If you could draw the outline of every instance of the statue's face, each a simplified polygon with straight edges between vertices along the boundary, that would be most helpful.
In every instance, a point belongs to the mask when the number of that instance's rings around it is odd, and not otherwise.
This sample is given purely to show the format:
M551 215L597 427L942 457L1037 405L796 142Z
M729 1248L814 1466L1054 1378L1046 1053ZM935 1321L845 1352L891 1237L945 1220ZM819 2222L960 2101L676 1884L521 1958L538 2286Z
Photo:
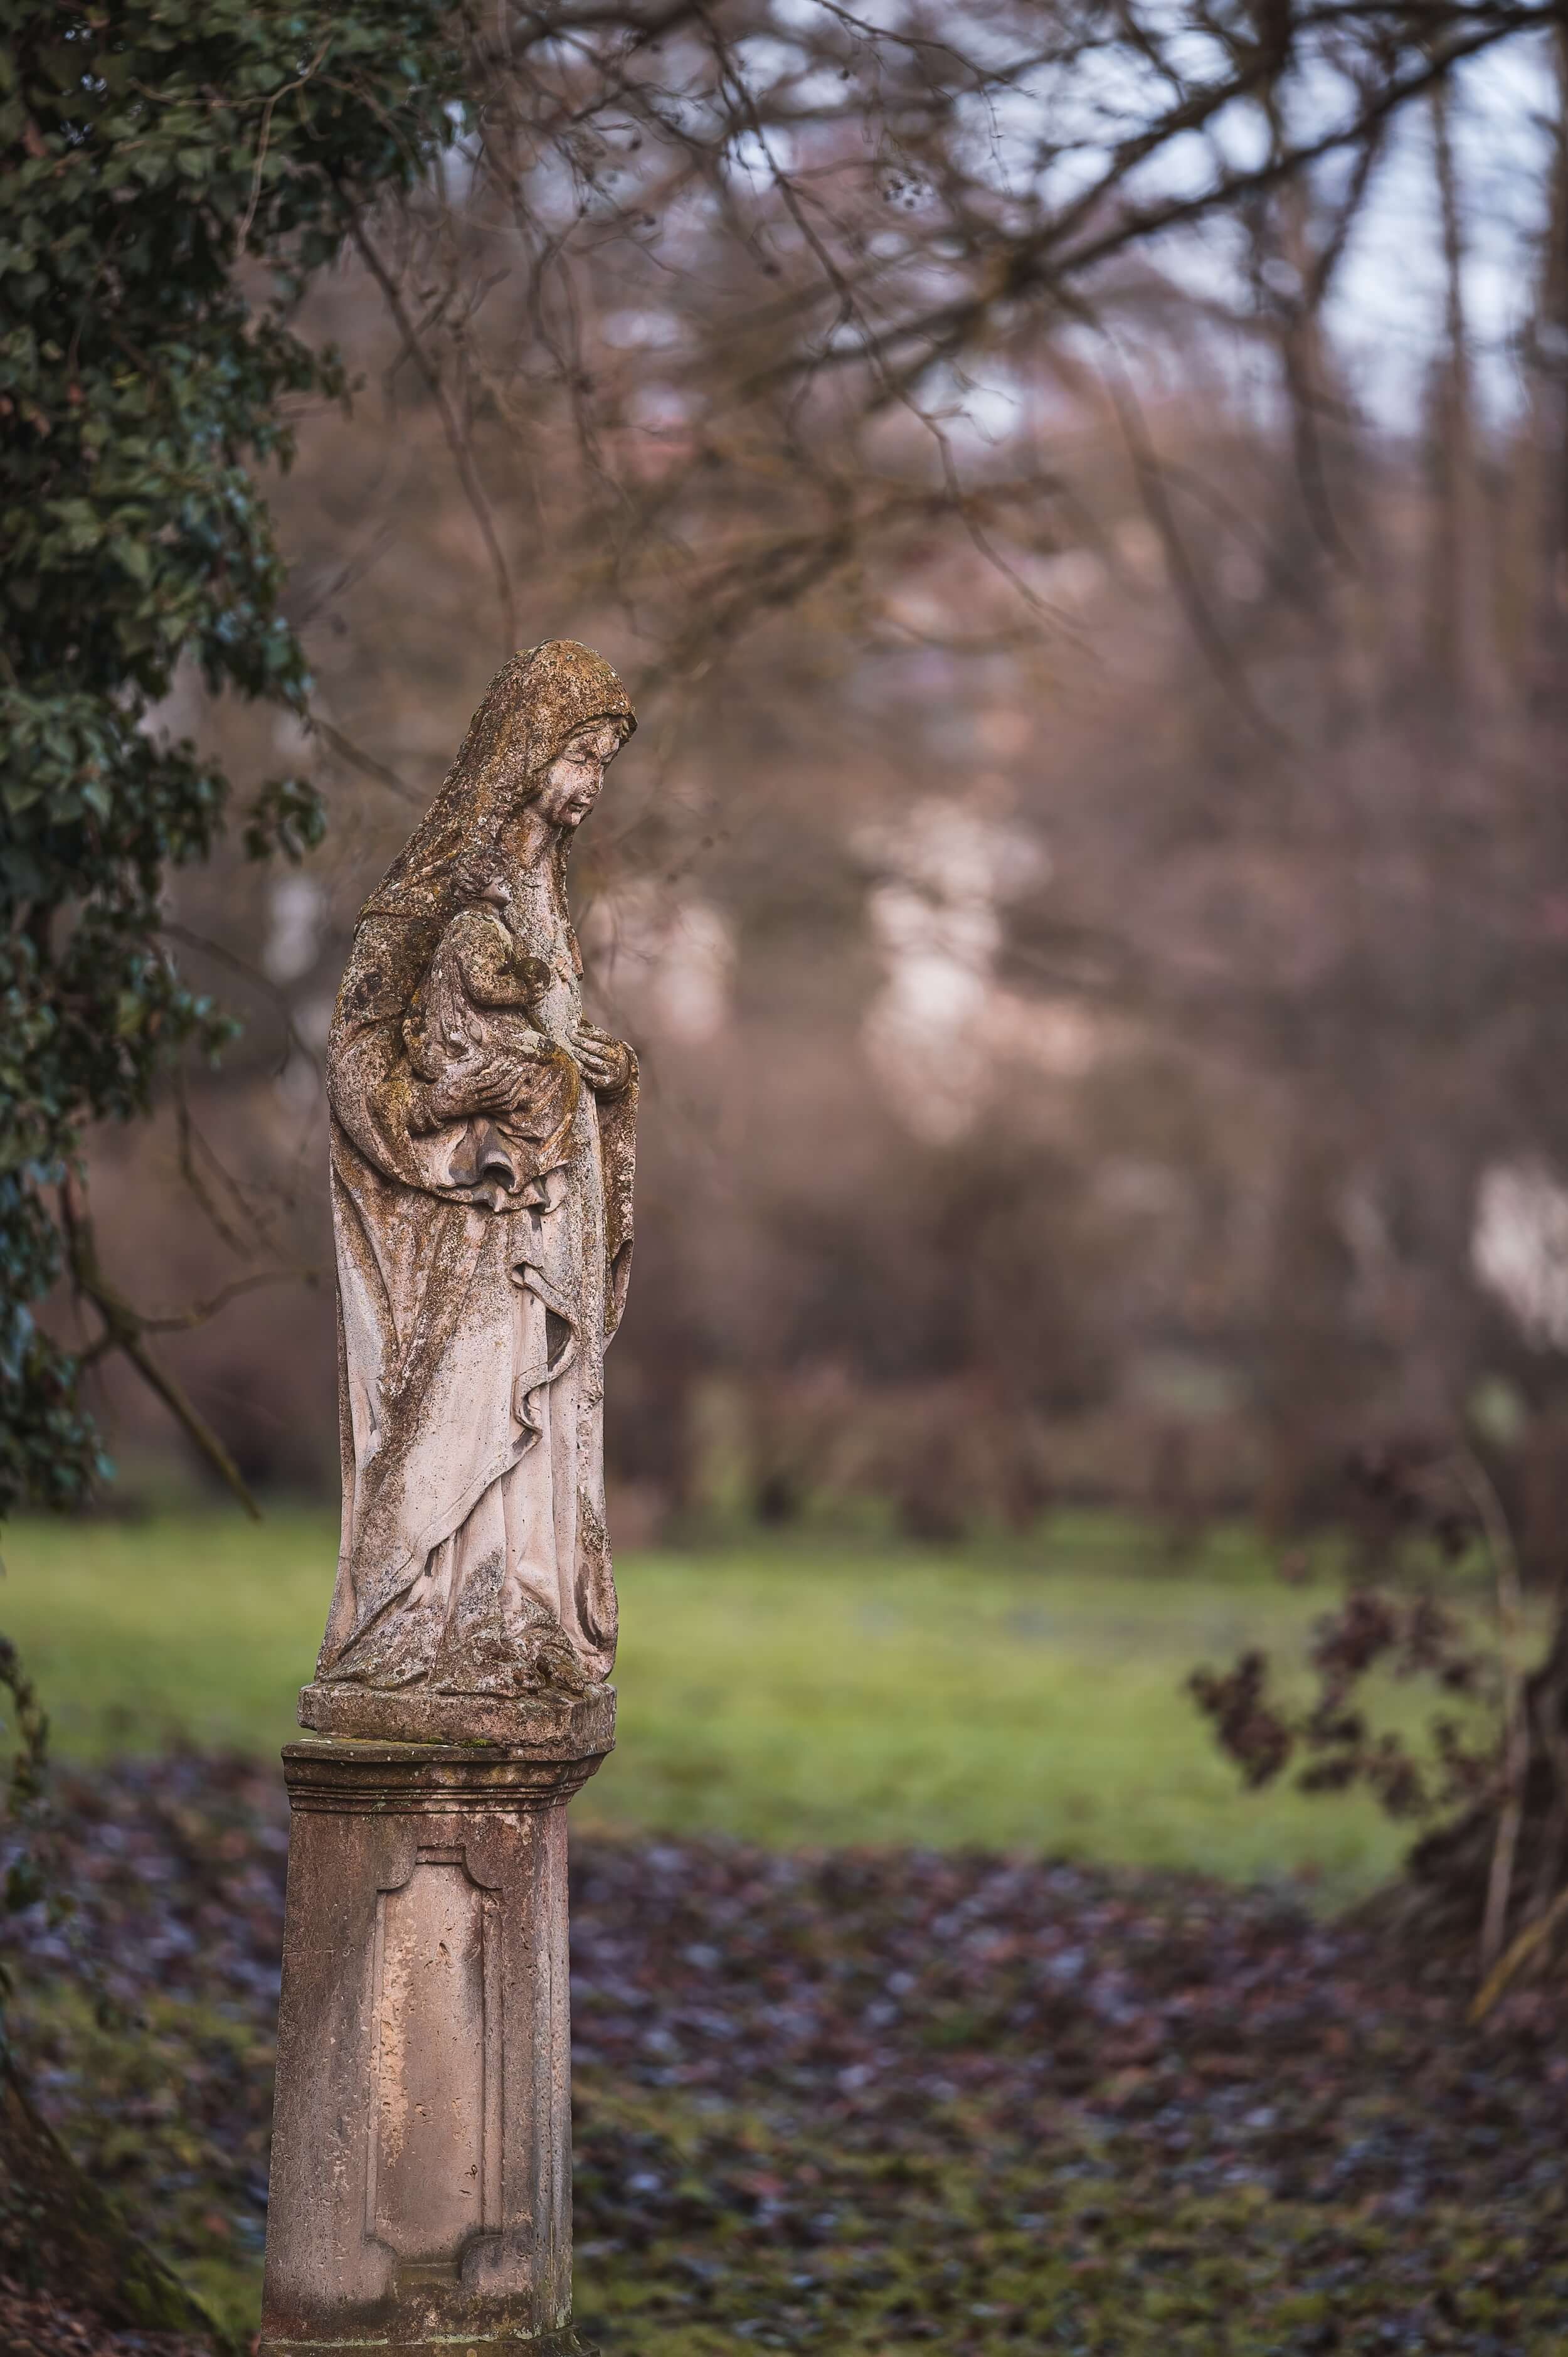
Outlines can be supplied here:
M532 798L532 809L550 825L574 831L591 812L601 791L606 769L621 744L620 731L613 721L591 725L570 738L549 769L536 795Z

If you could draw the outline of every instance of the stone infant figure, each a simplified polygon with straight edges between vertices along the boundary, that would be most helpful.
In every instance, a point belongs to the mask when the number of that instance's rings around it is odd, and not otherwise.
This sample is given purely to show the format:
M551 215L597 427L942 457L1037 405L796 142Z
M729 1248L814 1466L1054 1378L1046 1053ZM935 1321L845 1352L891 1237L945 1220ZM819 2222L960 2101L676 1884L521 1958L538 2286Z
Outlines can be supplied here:
M548 963L521 951L507 921L511 895L503 878L478 878L472 899L446 924L404 1019L402 1032L411 1067L419 1081L431 1083L479 1049L497 1051L519 1067L532 1068L531 1083L510 1114L473 1115L460 1121L461 1137L449 1167L449 1181L494 1211L503 1210L557 1159L570 1129L581 1086L581 1073L569 1053L546 1035L534 1019L553 979Z

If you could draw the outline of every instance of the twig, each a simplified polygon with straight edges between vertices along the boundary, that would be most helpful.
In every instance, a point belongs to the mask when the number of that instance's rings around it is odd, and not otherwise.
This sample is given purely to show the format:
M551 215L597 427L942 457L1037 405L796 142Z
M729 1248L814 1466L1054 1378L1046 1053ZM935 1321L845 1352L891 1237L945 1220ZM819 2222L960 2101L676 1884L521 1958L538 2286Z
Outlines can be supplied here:
M381 291L409 355L419 371L434 400L466 496L479 526L494 575L507 653L513 651L518 641L515 599L510 571L495 527L489 505L476 471L467 437L464 435L438 371L417 336L395 283L369 238L359 215L345 199L343 204L351 240Z
M368 753L343 732L316 712L311 712L309 728L343 761L389 789L412 804L424 809L429 798L405 782L397 773Z
M98 1260L91 1223L76 1198L73 1181L68 1178L61 1189L62 1224L66 1233L71 1280L78 1294L91 1302L104 1322L104 1343L124 1356L169 1410L199 1450L254 1521L263 1520L262 1510L228 1449L198 1411L175 1377L155 1361L142 1339L148 1323L108 1281Z
M1480 2023L1519 1974L1549 1940L1560 1922L1568 1920L1568 1888L1563 1889L1544 1913L1535 1919L1515 1939L1493 1966L1472 2002L1466 2017L1472 2027Z
M229 1282L214 1295L181 1311L144 1315L140 1321L145 1332L190 1331L213 1318L231 1301L259 1288L285 1281L298 1282L313 1288L319 1281L320 1271L309 1264L256 1271Z
M332 36L329 32L314 59L296 79L270 94L265 102L261 122L256 158L249 200L237 230L235 251L242 255L260 200L263 168L269 142L273 114L278 101L305 85L321 66L331 45Z
M1257 705L1242 670L1210 608L1171 505L1164 473L1124 361L1113 342L1107 382L1145 511L1159 537L1172 582L1195 637L1216 674L1255 731L1276 750L1288 754L1294 749Z
M180 1173L220 1238L234 1252L248 1257L253 1245L236 1231L196 1166L196 1152L199 1147L249 1228L255 1244L280 1263L285 1259L274 1228L241 1181L226 1167L209 1138L198 1129L189 1113L183 1072L177 1072L175 1095Z
M1458 1478L1477 1512L1493 1572L1497 1600L1499 1647L1504 1682L1504 1792L1490 1866L1479 1950L1481 1973L1489 1976L1502 1953L1524 1803L1524 1791L1529 1761L1529 1725L1524 1678L1518 1659L1522 1606L1516 1550L1497 1491L1473 1451L1461 1448L1455 1458Z
M231 1250L244 1255L250 1249L244 1238L234 1229L195 1166L195 1148L199 1144L211 1155L191 1120L183 1071L176 1070L174 1094L179 1168L188 1187L218 1235ZM264 1232L242 1194L216 1157L212 1157L220 1176L236 1193L242 1214L250 1220L254 1230L264 1238Z
M248 960L224 945L174 920L166 919L158 929L166 938L210 957L242 977L273 1001L284 1022L284 1049L274 1072L282 1073L291 1052L297 1052L314 1070L318 1068L316 1052L296 1028L289 998L282 987Z

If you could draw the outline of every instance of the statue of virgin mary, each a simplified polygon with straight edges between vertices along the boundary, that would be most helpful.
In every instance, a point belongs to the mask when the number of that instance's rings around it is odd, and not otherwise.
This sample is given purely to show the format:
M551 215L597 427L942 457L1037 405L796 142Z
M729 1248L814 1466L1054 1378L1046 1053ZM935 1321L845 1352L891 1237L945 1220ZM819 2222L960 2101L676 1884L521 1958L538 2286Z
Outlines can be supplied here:
M301 1717L325 1730L394 1736L463 1729L462 1697L580 1696L607 1678L618 1619L603 1502L603 1354L624 1308L629 1259L637 1070L630 1049L583 1019L582 963L565 899L566 854L634 720L628 696L611 668L585 646L556 640L514 656L493 681L432 809L360 913L327 1050L339 1330L342 1541L327 1635Z

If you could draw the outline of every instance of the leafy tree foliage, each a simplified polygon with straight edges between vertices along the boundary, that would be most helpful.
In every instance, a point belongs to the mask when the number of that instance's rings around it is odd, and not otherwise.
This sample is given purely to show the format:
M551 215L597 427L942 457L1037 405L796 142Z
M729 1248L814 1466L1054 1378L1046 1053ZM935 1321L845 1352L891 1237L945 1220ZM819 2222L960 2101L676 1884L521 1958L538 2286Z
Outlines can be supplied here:
M0 890L0 1514L25 1501L67 1504L94 1475L98 1448L79 1398L80 1361L37 1325L35 1308L68 1269L104 1316L106 1342L139 1348L132 1324L96 1276L75 1161L84 1124L144 1112L156 1079L188 1050L216 1054L232 1028L225 1013L186 984L159 933L159 900L171 870L207 856L226 819L229 781L188 743L165 742L150 717L185 658L198 662L208 684L304 710L310 687L301 649L279 611L281 570L252 468L290 458L285 397L345 393L340 360L292 333L288 312L308 277L332 259L360 208L420 175L460 121L461 65L445 9L423 0L139 0L96 7L0 0L0 145L9 198L0 235L0 694L5 741ZM248 852L297 856L321 832L311 791L285 779L263 788L243 820Z

